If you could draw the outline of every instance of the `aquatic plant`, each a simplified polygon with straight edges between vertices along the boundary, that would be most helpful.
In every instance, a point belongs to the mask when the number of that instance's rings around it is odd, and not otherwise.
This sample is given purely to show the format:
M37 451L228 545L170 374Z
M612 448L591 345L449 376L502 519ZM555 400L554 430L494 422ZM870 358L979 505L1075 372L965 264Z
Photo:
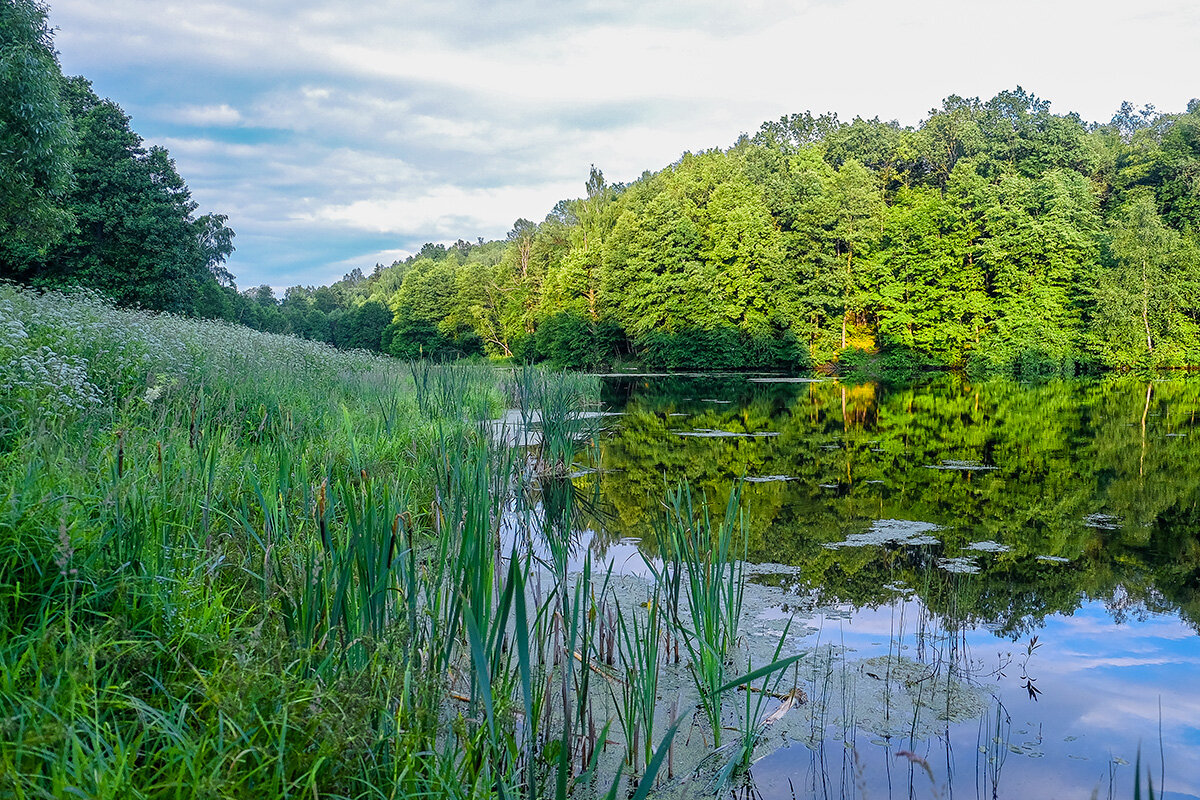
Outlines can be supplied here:
M669 600L673 623L690 657L690 669L716 747L721 743L722 692L727 681L728 659L738 635L744 592L744 561L735 558L735 531L745 549L744 522L739 505L740 493L736 487L731 493L724 517L718 522L712 518L707 500L695 507L690 487L685 483L668 492L665 514L659 529L659 542L665 560L660 567L647 559L647 564ZM686 599L686 606L681 608L680 599Z

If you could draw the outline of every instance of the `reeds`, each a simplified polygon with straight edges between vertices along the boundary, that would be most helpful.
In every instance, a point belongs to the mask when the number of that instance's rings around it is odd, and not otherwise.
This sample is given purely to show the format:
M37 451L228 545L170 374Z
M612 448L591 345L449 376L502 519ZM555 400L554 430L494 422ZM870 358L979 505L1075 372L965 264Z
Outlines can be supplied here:
M737 640L744 594L744 561L734 558L735 537L740 539L744 557L745 533L737 486L731 492L724 516L720 521L713 520L707 501L695 507L690 487L685 483L668 492L664 520L659 529L659 540L664 559L661 568L648 561L658 583L669 600L673 623L690 659L690 669L715 747L720 747L722 732L722 694L727 683L730 655Z
M618 704L618 717L626 739L626 759L631 767L637 769L639 756L642 764L649 764L653 753L652 735L657 712L661 646L663 638L661 615L660 593L656 587L647 602L644 620L634 609L627 613L618 607L616 620L619 633L621 670L620 697Z
M645 799L686 715L666 717L657 695L668 635L685 642L709 718L719 724L741 609L737 499L718 525L694 510L686 487L671 494L674 557L642 608L614 609L609 572L576 550L580 521L589 501L570 477L598 435L595 379L533 370L505 373L482 367L398 363L219 325L110 309L92 297L41 296L0 286L0 325L8 353L55 352L63 369L31 377L5 415L0 443L0 795L27 798L66 796L116 797L583 797L618 792L624 770L609 737L620 727L631 769L641 768L632 796ZM495 437L488 421L511 402L538 432L538 445L523 450ZM607 704L613 690L624 698L620 715Z

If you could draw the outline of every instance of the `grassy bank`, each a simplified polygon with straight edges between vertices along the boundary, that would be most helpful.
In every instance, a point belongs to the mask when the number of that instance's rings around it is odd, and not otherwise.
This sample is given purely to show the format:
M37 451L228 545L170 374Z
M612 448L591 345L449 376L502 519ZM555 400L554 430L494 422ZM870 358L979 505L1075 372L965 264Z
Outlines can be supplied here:
M578 450L595 437L595 379L536 371L414 365L220 324L114 309L90 296L39 295L0 285L0 795L19 797L579 797L624 790L643 797L663 775L672 735L683 724L710 729L695 739L717 743L724 728L742 730L738 751L719 771L723 778L748 764L763 707L738 715L734 686L767 681L773 672L734 659L740 573L726 566L739 525L734 508L723 522L678 494L663 519L676 556L659 567L654 596L671 597L670 606L618 597L577 544L581 498L570 475ZM654 701L658 671L676 683L693 681L693 697L681 689L671 709ZM721 592L701 592L687 576L724 575ZM516 431L497 436L492 420L506 407ZM697 666L679 664L680 641Z

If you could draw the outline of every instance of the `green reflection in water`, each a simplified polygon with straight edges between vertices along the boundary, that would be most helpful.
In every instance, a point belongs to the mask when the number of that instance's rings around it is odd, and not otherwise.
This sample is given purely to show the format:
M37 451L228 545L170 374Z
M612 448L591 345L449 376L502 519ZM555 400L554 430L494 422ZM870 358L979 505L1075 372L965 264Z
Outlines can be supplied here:
M609 407L626 413L601 447L599 488L605 528L598 545L628 536L641 537L643 551L654 553L652 530L665 486L686 478L720 507L738 478L777 478L745 486L750 560L799 566L802 583L824 601L870 606L890 601L903 585L952 624L987 624L1011 639L1037 629L1048 614L1073 611L1088 599L1103 600L1117 618L1130 610L1177 611L1192 628L1200 631L1200 429L1200 383L1195 380L1062 382L1033 386L1004 382L974 383L959 375L936 375L920 385L762 382L740 376L611 380L605 390ZM937 538L937 544L841 546L837 544L905 528L892 520L934 525L913 530Z

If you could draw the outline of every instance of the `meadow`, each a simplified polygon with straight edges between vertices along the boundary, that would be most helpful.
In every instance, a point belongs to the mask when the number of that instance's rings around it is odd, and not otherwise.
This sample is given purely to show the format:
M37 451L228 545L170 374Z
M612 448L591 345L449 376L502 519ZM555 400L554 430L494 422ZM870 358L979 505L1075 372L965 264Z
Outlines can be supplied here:
M113 308L94 295L32 292L4 285L0 298L0 794L17 798L450 797L644 796L676 771L675 732L687 727L695 760L682 770L715 786L747 768L768 713L790 703L778 685L795 657L753 656L739 645L744 527L735 494L726 509L711 509L684 485L664 486L659 559L641 593L622 592L576 543L586 496L572 477L578 455L596 440L598 384L592 377L535 370L413 364L219 323ZM498 435L494 421L505 409L521 436ZM675 690L673 704L660 703L660 678Z

